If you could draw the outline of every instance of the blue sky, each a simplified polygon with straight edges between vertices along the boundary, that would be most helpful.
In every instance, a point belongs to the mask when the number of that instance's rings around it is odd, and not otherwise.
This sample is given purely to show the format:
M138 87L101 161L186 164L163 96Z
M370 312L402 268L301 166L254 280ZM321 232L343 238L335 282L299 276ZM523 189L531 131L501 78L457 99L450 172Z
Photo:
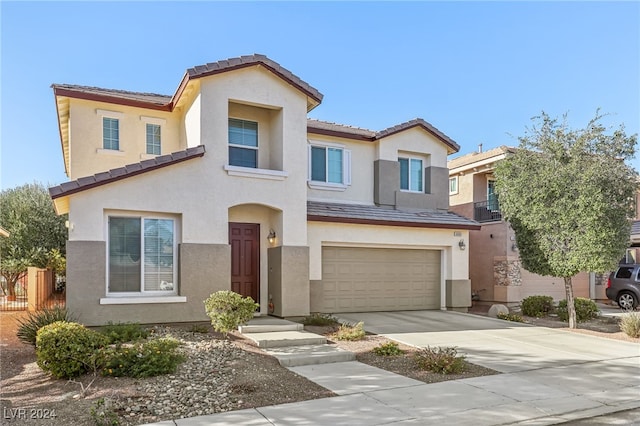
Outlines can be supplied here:
M262 52L325 94L323 103L309 114L313 118L378 130L418 117L426 119L461 145L460 155L477 149L479 142L487 149L501 145L517 145L517 138L542 110L556 117L568 112L571 127L583 127L599 108L610 115L603 122L614 127L623 122L629 135L640 131L640 2L163 2L0 2L1 23L1 189L35 181L54 185L68 180L64 173L51 83L67 83L172 95L187 68L231 57ZM640 170L638 155L631 165Z

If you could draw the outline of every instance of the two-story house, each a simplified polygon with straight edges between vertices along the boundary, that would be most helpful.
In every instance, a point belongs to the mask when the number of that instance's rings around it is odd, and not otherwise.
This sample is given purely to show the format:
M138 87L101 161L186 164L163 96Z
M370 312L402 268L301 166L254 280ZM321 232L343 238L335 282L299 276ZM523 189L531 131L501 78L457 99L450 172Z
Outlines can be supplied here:
M484 152L480 150L453 159L448 162L450 206L452 211L481 223L481 231L470 233L470 251L469 272L474 298L481 301L511 304L519 303L523 298L534 295L550 295L556 300L566 299L563 279L541 276L530 272L522 267L520 260L514 231L502 217L498 198L495 192L495 179L493 173L497 164L516 148L502 146ZM581 273L572 279L575 296L596 299L605 299L606 274L595 274Z
M53 84L65 167L70 181L49 189L58 213L69 213L69 239L67 249L67 305L85 324L102 324L108 321L173 322L206 320L203 302L212 292L230 289L260 302L260 313L286 317L323 313L433 309L466 309L470 304L468 257L469 231L480 229L476 222L448 211L447 156L460 148L453 140L420 118L378 132L309 119L307 114L322 102L322 93L264 55L250 55L189 68L174 94L166 96L61 84Z

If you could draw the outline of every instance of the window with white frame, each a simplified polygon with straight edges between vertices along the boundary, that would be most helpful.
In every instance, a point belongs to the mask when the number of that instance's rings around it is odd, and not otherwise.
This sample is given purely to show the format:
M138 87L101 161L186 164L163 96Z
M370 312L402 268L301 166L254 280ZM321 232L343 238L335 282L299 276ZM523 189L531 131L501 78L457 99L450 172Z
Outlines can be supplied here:
M163 295L177 295L176 276L176 224L175 219L133 216L108 216L108 293L112 295L122 295L129 296L133 294L154 296Z
M103 117L103 149L114 150L119 150L119 121L117 118Z
M161 126L157 124L146 123L146 153L152 155L161 155Z
M457 194L458 192L458 176L454 176L449 179L449 194L452 195Z
M403 158L399 158L400 168L400 189L405 191L418 192L423 192L423 177L424 173L421 159L411 158Z
M341 185L350 185L351 181L350 170L350 151L338 146L309 145L309 181L314 182Z
M236 166L254 168L258 167L257 159L258 155L258 123L250 121L230 118L228 122L229 146L229 165Z

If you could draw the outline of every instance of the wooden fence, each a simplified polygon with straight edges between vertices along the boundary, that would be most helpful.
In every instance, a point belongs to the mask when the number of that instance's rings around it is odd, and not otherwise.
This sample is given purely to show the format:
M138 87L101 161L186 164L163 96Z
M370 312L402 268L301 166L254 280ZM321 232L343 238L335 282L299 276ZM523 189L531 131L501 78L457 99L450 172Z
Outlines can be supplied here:
M54 271L46 269L42 269L30 267L24 277L18 280L15 290L15 298L4 294L0 298L0 311L5 311L26 310L33 311L51 308L58 306L64 307L66 303L66 299L65 284L62 277L56 277Z

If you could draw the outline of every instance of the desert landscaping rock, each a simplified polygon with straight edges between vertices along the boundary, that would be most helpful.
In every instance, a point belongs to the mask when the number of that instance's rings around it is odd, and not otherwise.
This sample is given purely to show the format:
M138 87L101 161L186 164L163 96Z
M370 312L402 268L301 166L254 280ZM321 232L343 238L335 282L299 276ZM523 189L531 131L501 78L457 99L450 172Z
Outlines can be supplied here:
M489 309L488 313L486 314L490 317L497 318L498 314L509 314L509 310L505 305L499 304L493 304Z

